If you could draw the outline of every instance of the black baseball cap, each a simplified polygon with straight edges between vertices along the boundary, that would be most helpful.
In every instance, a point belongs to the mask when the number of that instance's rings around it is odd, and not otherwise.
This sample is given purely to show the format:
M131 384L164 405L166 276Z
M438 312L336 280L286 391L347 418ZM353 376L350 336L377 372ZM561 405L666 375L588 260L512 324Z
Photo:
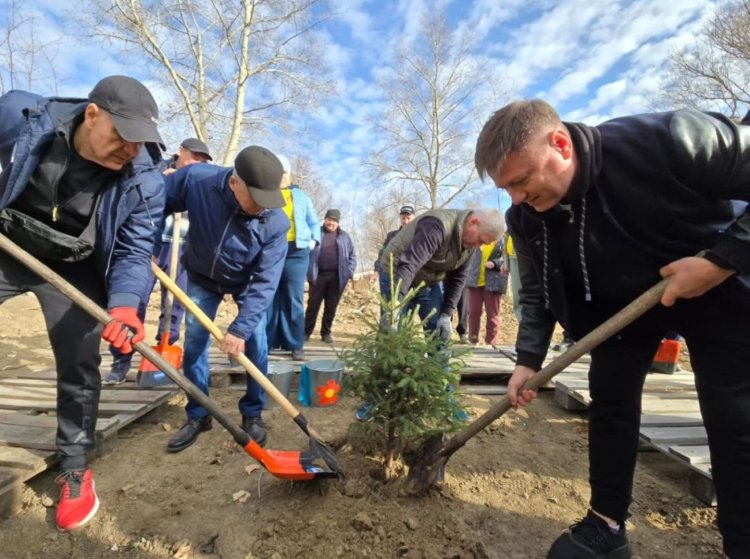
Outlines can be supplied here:
M157 104L149 90L139 81L127 76L116 75L104 78L98 82L89 94L88 100L107 112L111 117L117 131L122 138L128 142L155 142L165 151L166 147L158 131L159 117Z
M280 208L285 206L285 201L280 186L283 170L281 162L270 150L260 146L249 146L241 150L235 159L234 166L235 172L246 184L256 204L267 209Z
M407 214L408 215L414 215L415 213L414 207L410 205L405 205L401 207L399 211L399 215Z
M183 141L180 145L184 148L192 152L204 155L211 161L213 160L210 154L208 146L202 141L196 138L188 138Z
M330 219L339 222L341 214L339 209L329 209L325 214L324 219Z

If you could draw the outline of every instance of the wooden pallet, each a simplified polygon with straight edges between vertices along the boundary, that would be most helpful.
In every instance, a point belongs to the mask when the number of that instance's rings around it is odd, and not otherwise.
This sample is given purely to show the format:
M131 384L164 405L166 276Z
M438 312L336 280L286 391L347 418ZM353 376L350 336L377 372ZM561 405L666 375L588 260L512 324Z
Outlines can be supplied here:
M709 506L716 506L715 488L712 480L706 434L699 408L693 374L688 372L678 372L672 375L651 374L647 375L642 397L642 412L640 430L641 449L656 449L666 456L685 465L689 472L689 485L691 494ZM555 401L567 410L586 410L591 401L588 385L587 375L574 371L566 371L555 377Z
M514 365L513 361L492 348L473 348L471 354L464 357L467 366L462 372L462 379L482 381L488 383L492 383L498 386L506 383L512 372ZM232 363L227 356L214 346L209 349L210 386L216 388L245 389L245 373L241 366ZM292 361L289 351L270 351L269 356L269 362L287 361L292 363L297 374L300 370L301 366L311 360L324 359L338 359L336 351L342 349L327 345L323 347L315 346L305 347L305 361ZM503 351L510 351L509 347Z
M56 414L56 373L53 369L34 372L23 370L15 370L12 375L7 373L0 377L0 518L6 517L19 508L24 483L57 463L56 442L57 419ZM176 389L164 388L139 389L131 381L115 387L103 387L96 427L96 456L108 454L116 446L117 432L134 421L152 421L159 418L165 410L167 401L176 393ZM106 367L101 369L104 375L110 370Z

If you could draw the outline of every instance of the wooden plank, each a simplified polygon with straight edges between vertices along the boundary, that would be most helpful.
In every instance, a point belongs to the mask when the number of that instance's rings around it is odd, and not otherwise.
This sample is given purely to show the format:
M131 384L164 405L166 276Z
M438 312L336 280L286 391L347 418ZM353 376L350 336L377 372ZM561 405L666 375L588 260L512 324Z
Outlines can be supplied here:
M0 424L40 427L47 428L57 428L57 417L52 415L34 415L18 411L0 410ZM99 417L97 420L96 431L106 431L118 423L117 419Z
M587 405L576 398L558 385L555 389L554 398L555 402L563 408L563 409L571 411L582 411L587 409Z
M640 435L652 444L687 445L699 445L707 443L707 436L704 426L695 426L693 427L650 427L641 429Z
M4 386L0 393L0 398L4 399L29 400L56 400L57 392L56 388L31 387L17 386ZM153 401L156 396L153 391L147 390L128 390L124 391L114 390L102 390L100 397L100 402L115 403L113 402L128 403L145 403Z
M52 451L38 450L14 447L0 446L0 468L12 468L31 471L35 472L45 468L56 461L56 453Z
M690 474L689 481L689 489L691 494L704 503L709 506L717 507L717 501L715 487L714 483L710 475L710 471L706 465L706 469L693 469Z
M674 399L676 400L648 400L642 403L642 413L646 415L680 415L684 413L699 413L699 403L695 400Z
M699 426L703 425L702 417L700 412L687 412L674 415L667 414L661 415L662 414L651 415L645 414L641 416L641 428L647 427L690 426Z
M48 450L52 451L56 450L55 437L56 439L56 430L49 428L32 427L11 425L0 425L0 445L27 448L27 449Z
M711 460L710 453L708 445L669 445L669 452L674 455L690 464L710 464Z
M54 412L56 409L56 401L52 399L29 400L6 398L0 396L0 409L15 410L32 410L44 412ZM99 406L99 413L106 415L110 415L118 413L125 413L136 414L144 408L145 404L131 403L114 403L102 402Z

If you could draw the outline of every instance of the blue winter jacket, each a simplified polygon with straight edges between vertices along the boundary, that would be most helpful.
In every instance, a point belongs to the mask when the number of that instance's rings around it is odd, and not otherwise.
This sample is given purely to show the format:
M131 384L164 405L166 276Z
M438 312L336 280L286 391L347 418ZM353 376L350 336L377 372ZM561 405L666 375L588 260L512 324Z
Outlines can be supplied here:
M94 256L99 272L108 292L108 307L124 306L137 307L150 282L150 259L152 254L154 230L161 221L164 202L163 178L156 167L161 157L157 147L146 145L140 152L135 161L125 167L104 191L97 213L97 226ZM45 152L58 125L83 112L88 104L87 100L77 99L47 98L29 92L14 90L0 97L0 164L4 170L0 184L0 208L5 208L14 202L23 191Z
M348 281L352 278L356 269L357 260L352 239L347 233L339 228L336 242L338 253L338 276L340 293L344 290ZM319 269L318 263L320 252L320 246L319 243L311 253L307 275L310 285L314 285L317 280ZM323 229L321 228L320 234L323 235Z
M233 295L239 306L239 314L227 330L235 336L248 339L272 300L282 272L288 246L286 237L290 224L282 209L265 210L257 216L250 216L242 211L228 183L234 169L204 164L189 165L166 177L166 213L189 211L190 223L182 261L190 279L205 289L216 293Z
M310 240L314 240L318 244L320 244L321 235L320 228L321 225L315 209L309 196L295 184L289 186L289 190L292 195L293 210L293 215L295 227L295 243L297 249L308 248Z

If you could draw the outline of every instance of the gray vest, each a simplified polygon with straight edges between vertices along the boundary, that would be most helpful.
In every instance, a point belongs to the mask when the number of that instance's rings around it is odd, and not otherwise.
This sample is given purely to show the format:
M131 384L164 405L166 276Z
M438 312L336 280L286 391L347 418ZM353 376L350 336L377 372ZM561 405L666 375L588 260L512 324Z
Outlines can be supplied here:
M394 272L398 266L399 259L411 242L415 234L417 226L422 219L429 216L438 219L443 223L445 230L445 238L442 244L427 263L418 271L411 285L416 287L422 280L428 285L433 285L443 280L447 272L453 271L459 268L472 256L474 249L462 247L462 240L463 224L473 210L431 210L422 214L402 229L398 233L388 244L379 260L380 267L387 272L390 268L390 255L393 255Z

